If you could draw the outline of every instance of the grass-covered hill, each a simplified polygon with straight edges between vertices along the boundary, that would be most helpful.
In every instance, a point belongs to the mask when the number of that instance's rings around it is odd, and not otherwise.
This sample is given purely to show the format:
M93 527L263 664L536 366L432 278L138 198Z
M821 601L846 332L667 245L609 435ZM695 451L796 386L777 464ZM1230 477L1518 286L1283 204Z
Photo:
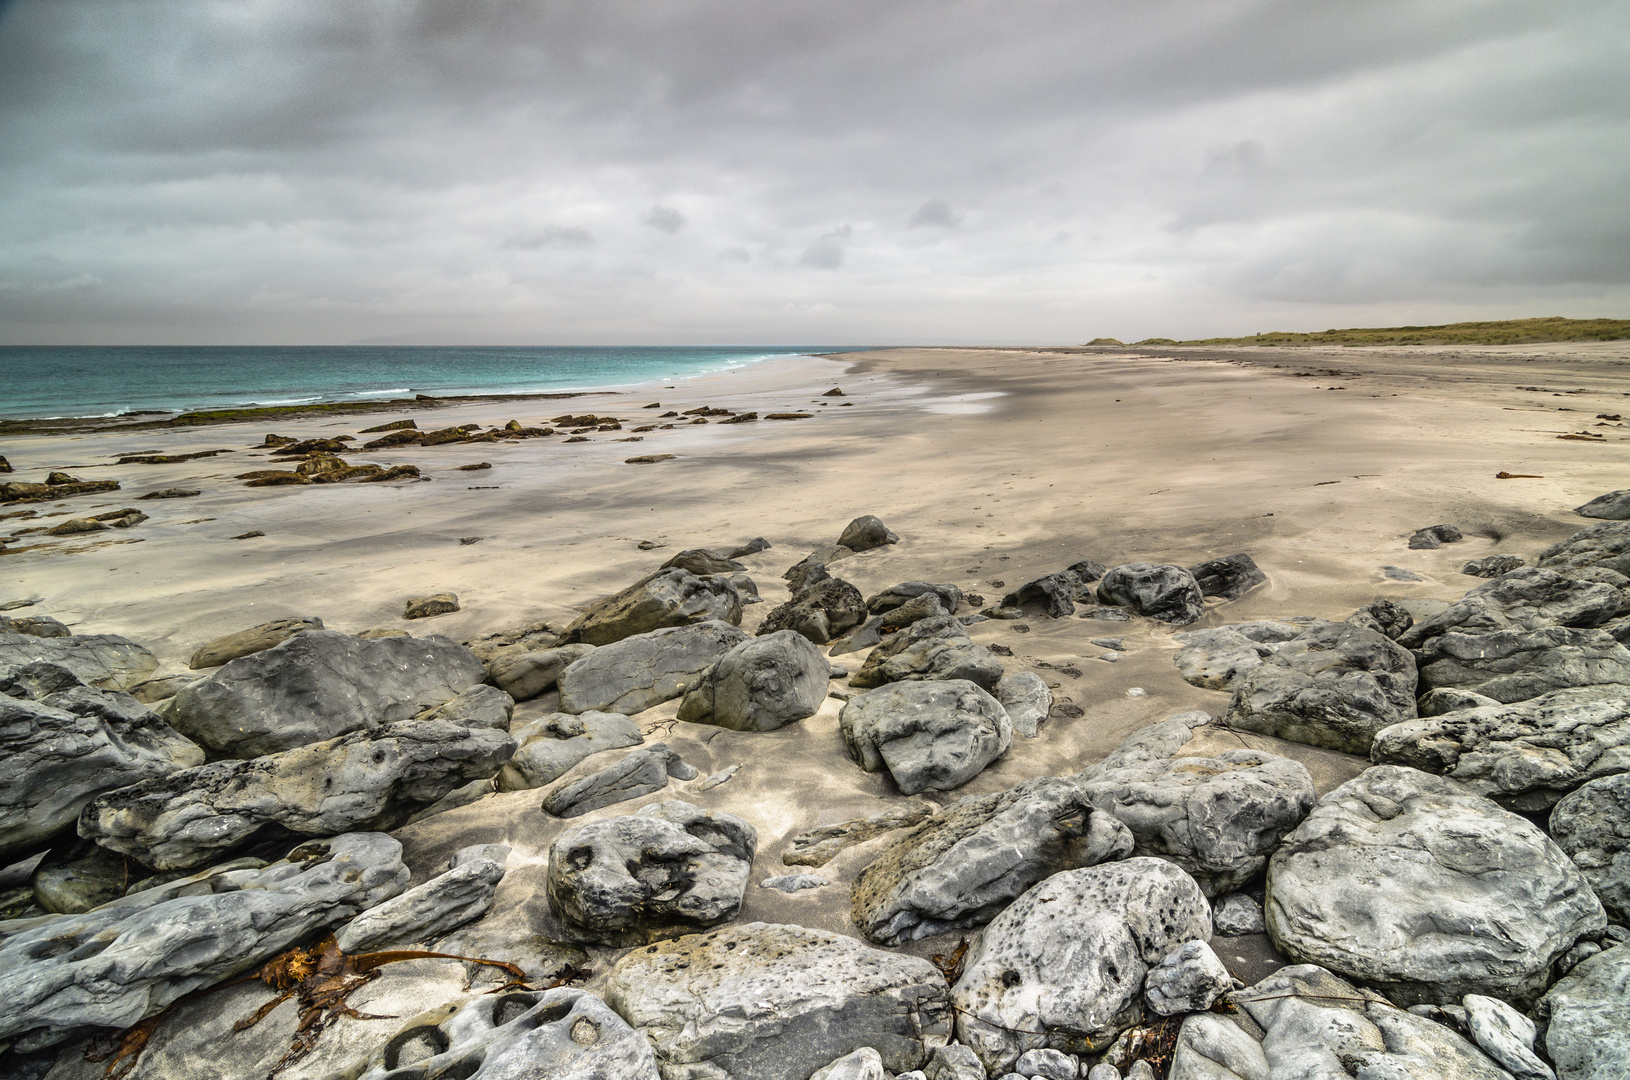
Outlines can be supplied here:
M1620 340L1630 338L1630 319L1576 319L1548 317L1542 318L1457 323L1431 326L1335 329L1318 332L1271 332L1252 336L1179 341L1163 338L1152 338L1134 343L1140 345L1253 345L1257 346L1338 345L1488 345L1540 343L1544 342ZM1123 343L1109 338L1098 338L1088 344L1115 345Z

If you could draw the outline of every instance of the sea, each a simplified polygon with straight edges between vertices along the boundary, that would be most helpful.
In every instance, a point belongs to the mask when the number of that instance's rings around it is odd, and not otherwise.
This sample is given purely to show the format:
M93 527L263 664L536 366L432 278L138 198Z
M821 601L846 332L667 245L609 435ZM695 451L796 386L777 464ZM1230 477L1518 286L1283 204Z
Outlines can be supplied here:
M0 418L104 417L136 412L178 412L243 407L311 404L380 398L537 393L608 388L702 375L783 357L858 350L865 346L443 347L437 346L185 347L0 347Z

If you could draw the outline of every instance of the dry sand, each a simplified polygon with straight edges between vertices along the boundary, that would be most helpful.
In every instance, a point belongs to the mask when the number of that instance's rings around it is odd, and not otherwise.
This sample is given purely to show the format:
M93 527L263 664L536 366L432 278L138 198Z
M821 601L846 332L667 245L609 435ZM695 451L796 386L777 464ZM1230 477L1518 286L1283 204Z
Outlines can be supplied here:
M1214 606L1201 625L1302 614L1341 618L1372 598L1450 601L1478 582L1458 572L1465 560L1505 551L1526 556L1588 524L1570 508L1630 482L1625 427L1596 416L1630 410L1630 346L1611 343L1467 349L901 349L779 362L675 385L561 402L460 406L419 418L421 428L466 421L535 423L567 409L649 419L641 404L812 411L812 420L684 427L634 443L537 441L354 453L353 460L419 464L435 482L245 490L231 475L263 464L255 445L267 430L303 437L352 433L389 415L165 432L0 440L23 480L55 468L123 481L124 492L41 509L80 514L136 504L154 516L129 535L99 534L0 558L0 601L27 596L80 632L120 632L155 649L171 672L205 639L277 617L316 614L337 630L389 625L462 639L539 619L563 626L577 604L620 588L685 546L727 546L762 534L775 546L747 560L767 602L747 609L748 631L787 594L778 574L861 512L881 515L902 543L835 564L865 595L901 580L949 581L995 602L1005 590L1083 558L1189 563L1244 550L1270 579L1238 601ZM691 782L563 824L540 811L541 791L499 795L399 831L419 881L459 845L494 840L516 846L490 924L513 934L561 934L541 898L546 847L561 829L670 797L744 816L759 829L760 851L741 919L794 922L848 933L847 884L889 839L851 849L817 872L833 884L791 895L756 887L764 877L805 870L780 864L791 833L879 810L900 798L888 780L864 774L844 755L833 700L816 716L773 733L748 734L668 722L674 703L639 718L705 774L739 763L738 775L702 795ZM974 640L1011 646L1009 670L1038 669L1085 717L1055 721L945 801L1042 775L1072 772L1101 757L1129 732L1185 708L1223 713L1228 695L1187 686L1171 665L1173 628L1155 623L1032 619L972 626ZM1213 733L1204 746L1268 746L1307 762L1323 792L1363 768L1362 760L1256 736ZM183 465L94 467L118 454L215 448L236 452ZM399 619L405 597L445 590L459 594L463 611L419 623ZM1408 533L1442 521L1460 526L1467 539L1435 551L1407 550ZM205 489L197 499L133 503L141 492L181 484ZM1123 637L1128 650L1112 665L1090 638ZM1249 982L1272 957L1228 956ZM676 453L676 459L642 467L622 460L640 453ZM1389 564L1421 575L1415 584L1386 579ZM548 710L547 698L521 705L518 718ZM912 951L948 950L955 940L929 939ZM1557 438L1581 430L1605 436L1599 443ZM145 542L62 553L108 539ZM453 466L484 460L495 468L464 474ZM593 757L565 780L607 763ZM1541 478L1500 480L1501 470ZM847 398L818 397L838 384ZM226 539L257 528L264 538Z

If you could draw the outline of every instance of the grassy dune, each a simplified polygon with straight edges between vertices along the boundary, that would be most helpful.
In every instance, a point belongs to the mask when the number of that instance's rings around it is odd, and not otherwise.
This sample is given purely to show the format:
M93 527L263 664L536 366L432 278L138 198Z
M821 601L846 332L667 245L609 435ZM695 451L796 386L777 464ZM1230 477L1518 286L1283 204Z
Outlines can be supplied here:
M1470 344L1483 345L1525 344L1546 342L1619 340L1630 338L1630 319L1571 319L1560 317L1456 323L1444 325L1338 329L1307 333L1273 332L1246 337L1218 338L1181 341L1153 337L1136 343L1140 345L1448 345ZM1091 344L1120 344L1110 339L1097 339Z

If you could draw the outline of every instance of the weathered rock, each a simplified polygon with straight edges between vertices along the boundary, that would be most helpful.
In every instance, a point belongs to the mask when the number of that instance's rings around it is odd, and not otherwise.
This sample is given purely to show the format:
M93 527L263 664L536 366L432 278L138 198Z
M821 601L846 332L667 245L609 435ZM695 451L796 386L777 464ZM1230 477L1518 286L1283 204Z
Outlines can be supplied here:
M1475 587L1443 612L1419 622L1398 639L1407 648L1418 649L1429 639L1447 633L1475 635L1512 630L1527 631L1549 626L1596 627L1616 616L1620 602L1619 590L1607 585L1577 580L1552 570L1533 567L1516 570Z
M866 621L867 613L860 591L842 579L828 577L804 590L795 592L793 599L771 610L766 616L757 633L764 635L791 629L819 645Z
M830 562L837 561L855 553L850 549L839 544L815 550L800 561L789 568L781 574L794 598L816 585L832 577L827 567Z
M441 703L484 681L485 669L468 649L440 636L363 639L327 630L309 630L255 654L230 661L210 677L179 691L166 717L172 725L215 755L237 757L259 756L412 717L427 707Z
M1027 1051L1019 1057L1013 1071L1023 1076L1045 1080L1075 1080L1079 1072L1079 1063L1075 1058L1056 1050L1043 1048Z
M1172 640L1183 645L1172 658L1182 677L1190 684L1209 689L1232 690L1241 676L1257 667L1283 643L1296 637L1304 629L1289 623L1265 620L1227 625L1173 635Z
M757 847L757 832L745 821L730 814L707 812L689 803L675 800L649 805L633 815L604 819L566 830L551 844L548 855L547 892L550 907L581 940L622 947L636 946L701 930L733 919L741 907Z
M845 547L855 552L861 552L879 547L898 543L899 537L887 528L875 515L864 515L853 520L844 529L837 542L839 546Z
M1417 703L1418 716L1423 718L1439 716L1464 710L1492 706L1497 706L1503 704L1494 699L1471 691L1447 688L1438 688L1421 695Z
M288 638L311 629L324 629L322 619L315 617L294 617L265 623L249 629L217 638L199 647L189 661L189 667L195 670L220 666L234 659L252 654L273 646Z
M1630 519L1630 490L1615 490L1596 497L1574 509L1582 517L1611 520L1623 520Z
M1537 1031L1533 1022L1504 1002L1483 995L1469 994L1461 1002L1466 1014L1468 1032L1475 1043L1497 1063L1519 1080L1555 1080L1555 1073L1532 1052Z
M681 721L707 723L739 731L771 731L814 714L825 700L830 678L828 661L807 638L789 629L741 642L724 653L698 686L687 694L677 716Z
M73 825L84 806L100 793L168 774L203 762L203 752L128 695L75 686L44 695L43 702L0 695L0 859L40 842Z
M1549 831L1556 842L1580 870L1611 916L1620 922L1630 922L1630 771L1591 780L1558 802L1549 818Z
M66 669L86 685L105 690L122 691L152 675L158 665L157 658L145 648L117 635L79 635L45 638L29 634L0 634L0 681L8 670L43 661Z
M665 788L669 778L692 780L699 774L664 743L656 743L626 755L617 762L569 784L554 789L543 802L544 810L555 817L566 818L575 817L599 808L642 796Z
M708 621L689 626L670 627L618 640L570 663L559 676L560 708L563 712L609 711L631 715L681 696L700 683L708 671L726 652L748 639L746 633L722 621Z
M1204 562L1188 568L1204 596L1232 600L1236 599L1257 585L1266 581L1267 577L1248 554L1239 553Z
M336 942L344 953L351 954L429 943L474 920L481 918L491 909L497 885L504 875L508 849L500 845L482 845L459 852L448 870L358 915L336 931Z
M1033 672L1020 672L1000 678L994 688L994 695L1006 711L1016 733L1028 738L1037 737L1040 725L1047 719L1053 704L1053 695L1044 679Z
M186 878L130 895L85 914L56 916L4 938L0 946L0 1041L25 1036L41 1047L82 1027L123 1028L153 1014L183 995L239 974L275 954L401 892L410 878L397 841L380 833L360 833L300 845L285 860L263 868Z
M831 882L814 874L791 874L765 878L759 883L759 887L790 893L823 887Z
M1029 582L1002 598L1002 607L1015 609L1038 608L1050 618L1063 618L1075 613L1075 600L1082 598L1084 582L1080 576L1068 569Z
M1498 578L1526 565L1526 560L1519 556L1508 554L1498 554L1480 559L1467 561L1461 568L1461 574L1483 578Z
M741 600L728 578L717 576L700 577L681 568L671 568L642 579L623 591L585 606L576 620L561 633L558 644L564 645L582 642L602 646L656 630L713 621L739 625L741 618Z
M1460 542L1463 538L1463 533L1453 525L1439 524L1417 530L1409 539L1408 547L1412 549L1438 549L1445 543Z
M937 597L946 614L955 614L962 602L962 593L959 587L953 584L934 584L918 581L909 581L892 586L875 594L866 601L867 610L874 615L892 611L912 600L931 594Z
M953 1042L934 1049L923 1069L925 1080L987 1080L984 1068L970 1048Z
M984 767L1007 752L1012 742L1012 725L1000 703L971 681L897 682L857 696L846 703L840 714L840 726L849 755L868 773L886 769L904 794L915 794L924 790L951 790L977 775Z
M1249 895L1242 893L1230 893L1217 898L1213 906L1213 922L1215 934L1222 936L1240 936L1265 933L1264 915L1261 905Z
M985 924L1029 887L1052 874L1125 857L1132 851L1132 836L1114 816L1091 809L1075 785L1060 779L1043 776L1002 792L963 799L932 816L896 841L857 877L851 893L852 919L868 939L893 946L930 935Z
M1422 692L1442 688L1469 690L1504 703L1523 701L1567 688L1630 683L1630 651L1604 630L1549 627L1528 631L1513 630L1474 635L1448 633L1429 639L1418 652L1419 686Z
M1375 766L1325 796L1270 860L1265 908L1268 931L1278 949L1296 962L1314 963L1383 991L1395 1002L1452 1004L1468 993L1490 994L1521 1005L1533 1002L1549 983L1551 964L1582 936L1599 934L1607 923L1601 906L1565 853L1533 824L1444 778L1397 766Z
M923 1066L933 1048L947 1042L952 1023L944 977L927 960L875 950L845 936L794 926L751 923L663 942L626 954L610 972L606 1002L652 1042L665 1078L708 1077L718 1080L804 1080L839 1057L866 1046L877 1050L885 1068L894 1073Z
M404 604L403 619L420 619L459 611L460 607L457 596L449 591L425 596L409 598Z
M444 720L473 727L507 731L512 718L515 702L511 696L495 686L477 685L462 692L453 698L414 717L417 720Z
M829 1065L812 1074L809 1080L891 1080L883 1065L881 1055L872 1047L863 1047L834 1061Z
M0 634L20 634L43 638L64 638L72 636L69 628L58 620L47 616L30 616L14 617L0 616Z
M1203 940L1189 940L1149 969L1145 979L1144 996L1150 1011L1159 1016L1170 1016L1209 1009L1215 1000L1230 988L1233 980L1223 963Z
M782 862L787 865L823 866L845 848L871 839L893 830L915 826L927 818L935 809L928 803L915 802L893 806L877 815L818 827L790 837L790 849L782 855Z
M578 763L593 754L608 750L640 745L644 741L637 724L624 714L590 711L579 714L552 713L526 723L511 733L519 746L497 776L498 790L509 791L543 787L562 776Z
M1607 520L1586 528L1541 552L1537 561L1538 566L1555 570L1576 569L1592 566L1604 566L1622 573L1630 574L1630 523Z
M488 661L488 672L493 684L508 693L516 701L529 700L542 694L555 686L567 666L592 652L597 646L585 644L577 644L539 651L507 652Z
M1595 778L1630 771L1630 686L1564 690L1514 704L1494 704L1408 721L1385 728L1376 735L1370 758L1377 763L1402 765L1451 777L1472 791L1513 810L1530 811L1546 810L1566 793Z
M1182 566L1141 563L1119 565L1107 572L1097 586L1097 596L1101 603L1128 607L1138 614L1164 622L1179 624L1193 622L1205 614L1203 594L1193 575Z
M1414 617L1403 606L1385 598L1378 597L1349 616L1346 622L1380 633L1392 640L1399 640L1414 624Z
M1181 756L1179 740L1186 743L1193 728L1210 722L1205 713L1185 713L1162 723L1171 735L1153 746L1149 735L1142 735L1126 755L1115 755L1077 775L1076 781L1085 802L1125 823L1135 840L1135 855L1168 858L1190 874L1209 897L1235 890L1261 872L1276 844L1305 818L1315 801L1313 778L1302 764L1261 750L1233 749L1213 757Z
M90 856L59 865L40 867L34 874L31 882L36 903L47 912L55 914L76 914L85 912L124 895L130 883L131 870L125 858L103 849L94 849Z
M1630 1074L1630 947L1621 945L1605 950L1581 962L1540 1000L1534 1011L1536 1017L1548 1023L1543 1038L1546 1051L1555 1066L1559 1080L1610 1080Z
M1002 663L984 646L974 644L959 621L953 616L940 616L919 621L893 635L874 648L860 669L851 676L849 685L862 689L873 688L896 682L966 680L991 691L1003 675Z
M1346 623L1318 623L1286 643L1238 680L1226 722L1231 726L1294 741L1360 754L1367 753L1376 730L1415 716L1416 664L1409 652L1379 633Z
M1010 1068L1022 1052L1045 1047L1075 1053L1098 1048L1141 1018L1145 973L1187 942L1211 937L1210 908L1197 886L1183 871L1165 860L1134 858L1055 874L1026 892L977 935L966 954L964 972L952 991L959 1040L973 1049L988 1072L1000 1073Z
M404 824L410 816L470 780L491 778L515 750L515 743L504 731L469 727L445 721L410 720L245 761L219 761L148 780L98 796L82 811L80 835L162 871L199 866L272 824L299 835L324 836L355 830L387 830Z

